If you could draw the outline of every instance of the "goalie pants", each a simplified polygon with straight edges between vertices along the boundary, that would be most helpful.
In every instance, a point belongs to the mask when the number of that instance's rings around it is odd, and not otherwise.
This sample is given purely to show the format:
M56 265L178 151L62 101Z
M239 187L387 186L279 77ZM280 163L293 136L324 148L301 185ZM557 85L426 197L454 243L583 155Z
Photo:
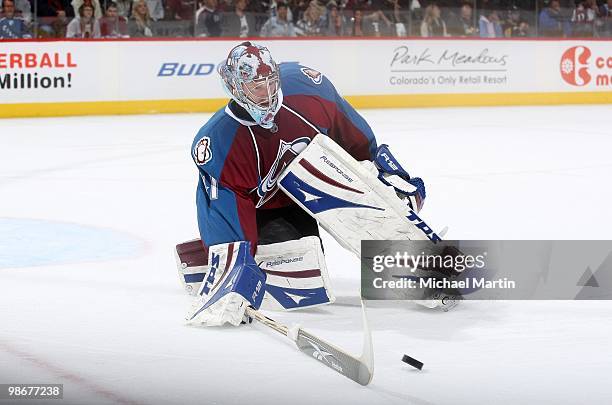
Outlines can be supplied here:
M319 230L317 221L297 205L293 204L287 207L272 209L258 209L256 212L256 218L259 238L258 245L263 245L288 241L298 239L307 236L315 236L319 237Z

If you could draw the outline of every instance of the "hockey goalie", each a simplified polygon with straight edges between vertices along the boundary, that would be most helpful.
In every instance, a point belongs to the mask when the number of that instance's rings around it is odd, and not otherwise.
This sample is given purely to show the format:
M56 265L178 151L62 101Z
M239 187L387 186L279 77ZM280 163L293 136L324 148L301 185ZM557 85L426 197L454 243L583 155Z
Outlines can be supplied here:
M200 129L192 145L192 158L199 172L196 199L200 238L175 246L180 279L186 290L196 298L187 318L188 323L210 326L226 324L238 325L243 321L246 307L280 310L295 310L333 303L334 298L319 234L320 225L345 248L358 255L361 239L429 239L434 243L440 239L417 215L425 199L425 187L421 178L409 176L385 144L378 146L371 127L337 92L331 83L322 73L296 63L276 64L267 48L245 41L233 48L218 70L223 87L232 99ZM450 300L433 300L436 305L448 305Z

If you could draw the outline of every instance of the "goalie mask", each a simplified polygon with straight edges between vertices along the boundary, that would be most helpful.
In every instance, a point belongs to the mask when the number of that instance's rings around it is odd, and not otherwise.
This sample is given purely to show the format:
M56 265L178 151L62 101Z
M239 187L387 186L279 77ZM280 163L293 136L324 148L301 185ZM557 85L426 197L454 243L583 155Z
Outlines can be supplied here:
M280 88L279 68L272 58L269 50L265 47L248 42L243 42L231 50L226 61L220 65L218 71L222 79L225 90L230 96L234 100L247 111L256 123L264 128L268 129L272 127L274 117L280 108L282 101L282 92Z

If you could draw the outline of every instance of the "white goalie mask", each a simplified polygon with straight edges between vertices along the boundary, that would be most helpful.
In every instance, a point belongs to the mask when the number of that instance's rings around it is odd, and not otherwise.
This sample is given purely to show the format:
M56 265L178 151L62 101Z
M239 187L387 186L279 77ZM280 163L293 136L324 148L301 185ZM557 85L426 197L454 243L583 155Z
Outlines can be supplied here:
M268 129L272 127L274 117L280 108L282 101L282 92L280 88L280 80L278 67L267 48L250 42L243 42L231 50L226 61L219 65L218 71L220 75L225 89L229 96L247 111L257 124Z

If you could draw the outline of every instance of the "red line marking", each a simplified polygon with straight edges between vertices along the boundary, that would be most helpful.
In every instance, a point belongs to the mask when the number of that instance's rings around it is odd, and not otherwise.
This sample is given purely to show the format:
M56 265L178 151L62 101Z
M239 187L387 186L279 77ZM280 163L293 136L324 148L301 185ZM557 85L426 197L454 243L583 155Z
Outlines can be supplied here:
M7 343L0 340L0 349L5 352L30 363L37 367L53 374L64 380L72 383L95 393L118 404L133 405L142 405L144 404L131 399L123 397L116 393L84 378L68 371L32 354L20 350L7 344Z

